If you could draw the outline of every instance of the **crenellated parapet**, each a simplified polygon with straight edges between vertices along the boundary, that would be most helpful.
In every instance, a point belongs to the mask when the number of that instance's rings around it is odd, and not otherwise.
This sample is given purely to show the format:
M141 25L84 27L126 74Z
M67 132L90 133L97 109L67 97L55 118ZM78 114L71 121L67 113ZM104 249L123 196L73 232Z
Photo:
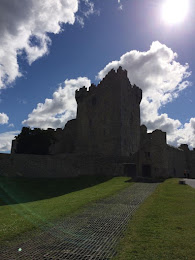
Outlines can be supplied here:
M78 90L75 91L75 98L77 102L77 103L83 100L83 97L84 99L87 95L87 91L88 92L86 87L84 86Z
M179 150L180 149L184 151L189 151L189 149L188 144L182 144L179 146Z
M114 83L117 83L122 86L121 87L125 88L126 87L130 93L130 94L134 99L137 104L141 104L140 103L142 99L142 91L139 87L134 84L135 85L131 85L131 83L129 79L127 74L127 70L123 70L121 66L119 66L119 67L116 71L113 69L105 76L98 86L100 85L102 87L111 85L111 88Z
M94 84L92 83L90 87L89 88L88 90L85 86L81 88L78 90L76 90L75 94L75 98L77 102L77 103L81 102L87 97L91 96L91 95L96 93L98 87Z
M121 86L123 88L127 88L133 98L134 101L139 105L142 99L142 90L134 84L132 86L127 75L127 71L122 69L121 65L116 71L113 69L108 72L108 73L97 86L95 84L91 84L91 85L88 90L85 86L81 88L75 92L75 98L77 102L82 102L87 97L94 95L98 92L104 89L105 90L106 88L113 89L113 91L116 91L116 88ZM103 96L105 93L104 91Z

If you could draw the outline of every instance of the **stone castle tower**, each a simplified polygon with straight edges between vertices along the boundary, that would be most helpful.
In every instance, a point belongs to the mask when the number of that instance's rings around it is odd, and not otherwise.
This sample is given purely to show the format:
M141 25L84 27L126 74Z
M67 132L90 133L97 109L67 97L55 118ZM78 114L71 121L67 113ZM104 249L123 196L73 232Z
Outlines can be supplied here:
M142 90L136 86L132 86L127 76L127 71L120 68L116 72L112 69L99 84L97 87L92 84L89 91L84 87L76 91L75 97L78 105L77 110L77 143L76 147L77 152L92 154L101 154L105 156L113 156L128 157L138 151L140 140L140 104L142 97Z

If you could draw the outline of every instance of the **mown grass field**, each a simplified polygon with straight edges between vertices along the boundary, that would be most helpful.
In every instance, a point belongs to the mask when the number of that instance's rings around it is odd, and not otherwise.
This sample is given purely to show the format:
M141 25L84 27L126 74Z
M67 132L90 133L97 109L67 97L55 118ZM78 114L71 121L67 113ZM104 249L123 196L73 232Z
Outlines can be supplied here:
M52 221L56 221L68 214L72 214L76 212L86 205L95 201L112 195L122 189L127 187L132 184L126 181L130 178L122 177L117 177L110 179L107 178L109 177L85 176L72 179L38 179L9 179L1 177L0 180L0 199L1 203L0 210L0 243L2 244L13 239L13 238L24 235L28 231L33 231L38 232L39 227L52 224Z
M195 189L192 188L186 185L178 185L178 179L170 179L159 185L157 189L140 207L130 222L124 237L118 248L118 254L113 260L168 260L172 259L177 260L191 260L195 259Z
M52 198L72 192L76 191L93 186L106 181L111 178L104 176L80 176L75 178L57 179L35 178L36 179L20 178L21 177L12 178L0 177L0 205L5 205L23 203Z

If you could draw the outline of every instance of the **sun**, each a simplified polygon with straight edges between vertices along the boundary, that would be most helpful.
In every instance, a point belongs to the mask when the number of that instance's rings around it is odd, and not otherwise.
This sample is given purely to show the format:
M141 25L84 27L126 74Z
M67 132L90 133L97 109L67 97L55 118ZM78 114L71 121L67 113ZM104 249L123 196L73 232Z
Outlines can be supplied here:
M165 1L162 7L162 17L165 22L169 24L175 24L180 23L184 21L187 15L189 7L189 0L165 0Z

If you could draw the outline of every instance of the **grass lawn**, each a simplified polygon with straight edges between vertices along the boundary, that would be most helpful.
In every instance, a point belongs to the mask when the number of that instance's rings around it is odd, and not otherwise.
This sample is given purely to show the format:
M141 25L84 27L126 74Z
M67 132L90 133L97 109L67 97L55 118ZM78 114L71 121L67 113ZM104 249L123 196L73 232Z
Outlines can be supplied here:
M121 242L118 249L118 255L113 259L122 260L128 260L132 259L143 260L168 260L173 259L178 260L183 259L190 260L195 259L195 189L192 188L186 185L178 185L178 179L170 179L159 185L156 191L143 203L130 222L124 238Z
M111 178L104 176L80 176L75 178L57 179L37 178L33 179L16 177L12 178L0 177L0 205L5 205L23 203L52 198L72 192L93 186L111 179Z
M10 179L0 178L0 199L2 203L0 207L0 243L2 244L10 240L19 235L23 235L27 231L34 230L37 232L39 226L52 224L52 221L57 220L66 215L71 214L76 212L84 206L95 201L109 196L132 184L126 181L130 178L122 177L116 177L108 180L106 177L96 177L98 176L88 177L83 176L75 179L54 180L26 179ZM10 205L2 205L6 203ZM21 202L27 202L25 203L19 203Z

